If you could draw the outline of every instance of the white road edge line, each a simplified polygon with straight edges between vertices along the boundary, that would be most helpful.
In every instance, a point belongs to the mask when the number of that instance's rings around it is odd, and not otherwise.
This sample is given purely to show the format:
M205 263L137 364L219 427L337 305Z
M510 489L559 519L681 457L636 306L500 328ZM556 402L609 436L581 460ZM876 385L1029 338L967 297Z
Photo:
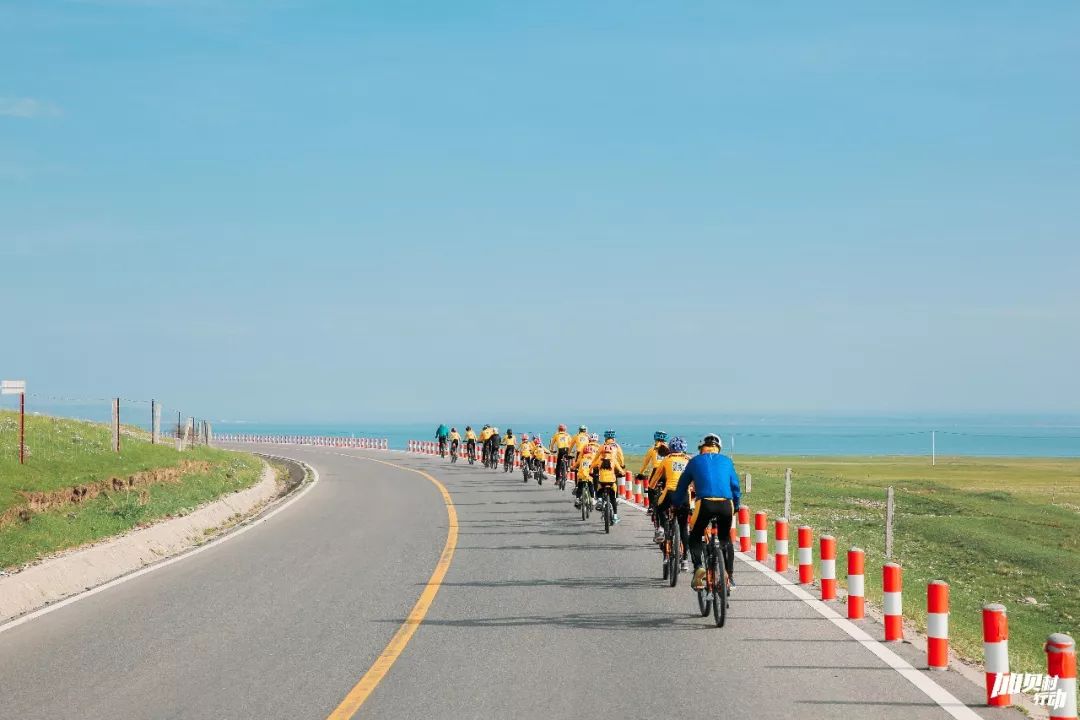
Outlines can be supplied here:
M15 619L0 625L0 634L47 614L126 582L194 556L227 541L235 538L260 525L300 500L318 484L320 477L315 467L299 459L279 455L269 457L278 457L296 462L311 470L313 481L303 490L272 511L210 542L160 562L150 565L128 574Z
M804 602L908 680L950 715L958 720L982 720L981 716L938 684L852 622L843 617L833 609L790 580L740 552L736 552L735 557L763 574ZM645 513L647 509L623 499L619 505L626 504Z

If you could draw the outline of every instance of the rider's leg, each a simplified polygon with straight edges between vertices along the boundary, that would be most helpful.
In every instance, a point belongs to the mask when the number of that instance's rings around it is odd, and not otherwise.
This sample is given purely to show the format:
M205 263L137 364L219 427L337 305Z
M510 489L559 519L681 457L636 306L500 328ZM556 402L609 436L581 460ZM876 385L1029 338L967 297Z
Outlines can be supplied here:
M689 538L688 522L690 513L688 507L684 507L676 510L676 516L679 527L681 543L683 550L684 559L688 550Z
M717 529L718 537L721 538L724 561L726 570L729 577L733 575L734 553L733 545L730 540L730 529L732 525L733 515L732 502L729 500L721 503L717 503Z

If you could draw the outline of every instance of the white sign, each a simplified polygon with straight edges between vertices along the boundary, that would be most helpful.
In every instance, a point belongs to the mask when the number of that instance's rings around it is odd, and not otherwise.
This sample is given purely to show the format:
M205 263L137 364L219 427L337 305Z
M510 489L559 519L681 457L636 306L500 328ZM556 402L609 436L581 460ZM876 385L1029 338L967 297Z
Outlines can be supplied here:
M7 395L21 395L26 393L26 381L4 380L0 382L0 394Z

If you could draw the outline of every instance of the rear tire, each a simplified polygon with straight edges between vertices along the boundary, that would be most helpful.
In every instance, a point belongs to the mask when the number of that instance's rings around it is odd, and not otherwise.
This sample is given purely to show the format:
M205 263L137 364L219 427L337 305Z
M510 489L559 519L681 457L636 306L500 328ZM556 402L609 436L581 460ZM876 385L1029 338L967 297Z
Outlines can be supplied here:
M671 551L668 560L668 564L670 569L668 574L670 585L673 589L676 586L679 572L680 554L680 537L676 528L672 533L670 542Z
M697 590L697 596L700 614L703 617L707 616L711 609L711 594L705 589Z
M716 627L722 628L726 622L727 598L726 570L723 565L723 560L718 557L716 560L717 567L714 575L717 580L713 593L713 613Z

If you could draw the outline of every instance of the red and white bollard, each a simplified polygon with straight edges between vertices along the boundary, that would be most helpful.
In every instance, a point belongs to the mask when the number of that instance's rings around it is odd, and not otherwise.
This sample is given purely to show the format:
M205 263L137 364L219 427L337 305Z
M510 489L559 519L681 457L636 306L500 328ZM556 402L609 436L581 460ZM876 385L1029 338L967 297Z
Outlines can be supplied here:
M948 654L949 586L943 581L935 580L928 583L927 596L927 660L928 668L934 670L946 670L949 664Z
M1057 692L1064 694L1064 706L1050 709L1049 720L1077 720L1077 669L1075 644L1072 638L1066 634L1056 633L1050 635L1045 645L1047 656L1047 676L1058 677Z
M755 515L755 561L763 563L767 561L767 514L763 511L758 511Z
M837 596L836 565L836 541L834 537L829 535L824 535L820 538L821 578L821 600L835 600Z
M813 582L814 578L812 555L812 529L808 526L800 526L797 531L798 555L798 562L799 584L809 584Z
M865 610L864 603L864 550L857 548L852 548L848 554L848 580L847 615L848 619L863 619Z
M902 570L899 564L890 562L883 565L883 601L885 642L903 641L902 610Z
M635 476L633 488L634 492L634 502L640 505L644 504L642 488L642 481Z
M738 525L739 547L740 552L746 553L750 551L751 547L751 542L749 524L749 508L746 506L740 506L738 513Z
M1012 697L1009 691L1008 648L1008 626L1006 608L1000 604L986 604L982 610L984 645L984 661L987 704L991 706L1000 707L1012 705Z
M785 572L788 567L788 522L786 518L778 518L775 523L775 535L774 546L775 552L774 567L776 572Z

